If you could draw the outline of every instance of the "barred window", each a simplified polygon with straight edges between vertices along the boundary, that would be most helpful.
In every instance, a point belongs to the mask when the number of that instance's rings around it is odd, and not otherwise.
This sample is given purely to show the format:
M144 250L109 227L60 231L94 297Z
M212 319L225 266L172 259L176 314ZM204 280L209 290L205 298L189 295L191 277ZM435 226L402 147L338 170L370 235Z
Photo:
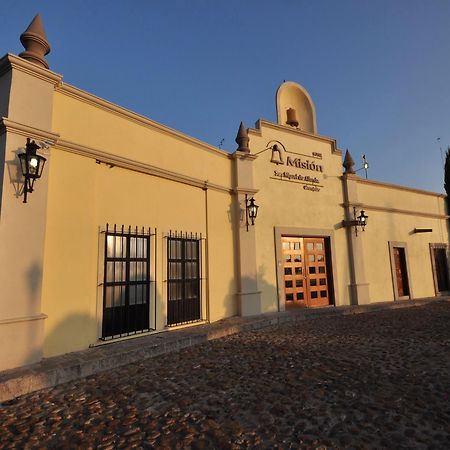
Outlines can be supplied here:
M127 227L129 229L119 228L115 226L111 229L107 226L105 234L105 250L104 273L102 338L109 338L122 336L150 330L150 230Z
M196 235L184 236L175 236L169 235L167 242L168 267L167 271L168 275L168 325L174 325L201 320L201 237L198 239Z

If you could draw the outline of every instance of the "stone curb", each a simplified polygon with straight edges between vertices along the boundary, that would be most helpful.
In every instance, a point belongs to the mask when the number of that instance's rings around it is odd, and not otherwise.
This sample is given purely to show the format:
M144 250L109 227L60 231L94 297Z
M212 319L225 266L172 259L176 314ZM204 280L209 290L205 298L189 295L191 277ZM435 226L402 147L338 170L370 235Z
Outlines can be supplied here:
M171 353L212 340L247 331L256 330L279 324L332 316L350 315L423 305L433 301L449 301L450 297L433 298L377 303L368 305L333 307L317 309L270 313L259 316L249 317L233 317L210 324L206 324L150 335L113 343L42 360L41 362L15 369L0 372L0 402L4 402L22 395L85 377L93 374L161 355Z

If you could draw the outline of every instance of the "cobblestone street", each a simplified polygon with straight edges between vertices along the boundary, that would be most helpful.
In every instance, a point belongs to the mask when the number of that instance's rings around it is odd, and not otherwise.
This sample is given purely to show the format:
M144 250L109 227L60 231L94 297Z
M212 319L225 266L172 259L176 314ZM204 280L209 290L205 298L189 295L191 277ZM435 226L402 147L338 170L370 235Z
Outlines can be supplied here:
M231 336L172 354L146 360L136 364L5 402L0 407L0 448L97 448L102 449L125 448L205 449L250 448L403 448L450 449L450 302L436 302L424 306L349 316L329 317L272 327Z

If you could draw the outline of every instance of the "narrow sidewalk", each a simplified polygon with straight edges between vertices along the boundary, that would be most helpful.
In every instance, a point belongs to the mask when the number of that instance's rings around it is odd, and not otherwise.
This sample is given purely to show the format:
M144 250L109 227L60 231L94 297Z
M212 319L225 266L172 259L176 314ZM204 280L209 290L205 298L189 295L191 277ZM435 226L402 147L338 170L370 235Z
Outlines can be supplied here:
M209 324L203 324L180 329L163 331L158 333L121 341L59 356L45 359L37 363L19 368L0 372L0 402L4 402L19 396L81 378L103 371L134 363L149 358L173 352L209 341L244 331L254 330L288 322L293 322L323 317L364 313L382 310L418 306L435 301L449 301L450 297L433 297L421 299L384 302L367 305L331 307L316 309L303 309L272 313L250 317L233 317Z

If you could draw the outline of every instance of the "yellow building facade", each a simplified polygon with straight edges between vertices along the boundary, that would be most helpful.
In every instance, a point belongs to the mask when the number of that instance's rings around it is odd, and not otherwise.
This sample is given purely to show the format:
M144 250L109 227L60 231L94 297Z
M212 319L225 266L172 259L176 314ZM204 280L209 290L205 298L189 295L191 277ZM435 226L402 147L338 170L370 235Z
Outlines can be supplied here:
M26 51L19 56L7 54L0 61L0 199L0 370L26 365L48 357L115 341L241 315L245 316L302 308L327 307L437 296L449 291L447 255L448 231L444 195L363 179L355 173L350 154L344 159L334 140L317 134L315 106L305 89L293 82L282 83L277 92L277 123L259 120L254 128L239 127L236 152L230 154L63 82L62 76L49 69L44 58L48 44L38 16L22 36ZM46 158L44 169L24 204L25 179L18 156L24 152L27 138L39 145L38 154ZM260 208L253 226L250 206L253 199ZM365 230L362 221L364 214L369 217Z

